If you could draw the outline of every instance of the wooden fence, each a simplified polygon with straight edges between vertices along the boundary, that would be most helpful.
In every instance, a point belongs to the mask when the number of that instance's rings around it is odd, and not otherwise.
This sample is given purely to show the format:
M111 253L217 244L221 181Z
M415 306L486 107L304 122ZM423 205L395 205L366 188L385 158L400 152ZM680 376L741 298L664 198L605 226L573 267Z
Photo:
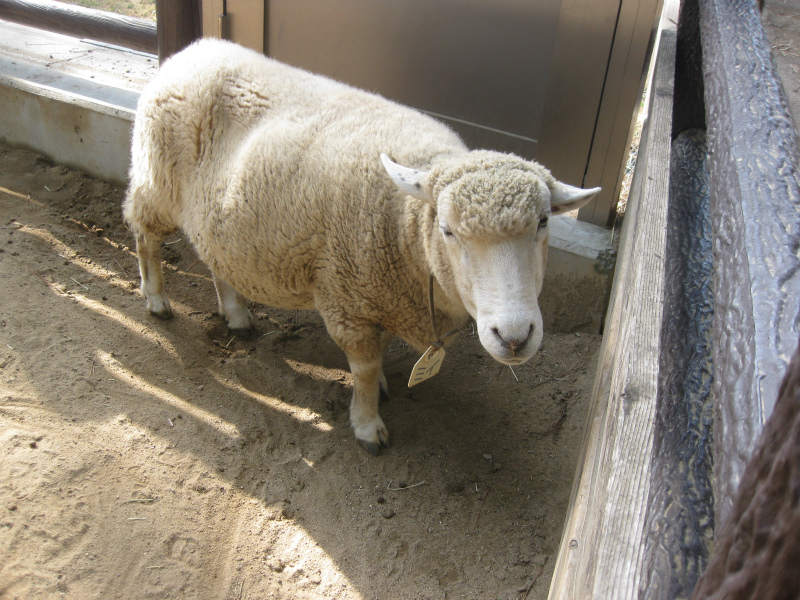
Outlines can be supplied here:
M797 344L800 319L800 155L798 137L779 78L775 72L756 0L683 0L676 32L666 20L657 57L649 114L623 232L605 335L583 449L549 598L688 598L707 564L716 528L728 514L741 474L777 398L780 381Z

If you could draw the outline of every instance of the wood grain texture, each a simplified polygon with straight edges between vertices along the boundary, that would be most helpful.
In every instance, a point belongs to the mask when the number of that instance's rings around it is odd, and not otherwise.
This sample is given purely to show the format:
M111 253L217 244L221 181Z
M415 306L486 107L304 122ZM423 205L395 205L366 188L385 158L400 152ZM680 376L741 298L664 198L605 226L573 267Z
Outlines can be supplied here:
M650 497L646 516L644 574L639 598L669 600L688 597L706 566L714 533L714 514L712 481L713 447L712 354L714 305L712 281L712 246L709 201L706 134L704 129L691 129L680 133L673 142L670 175L670 194L667 223L664 309Z
M550 600L578 598L634 598L638 592L643 555L643 528L649 490L662 313L663 283L672 101L672 76L674 71L675 31L662 31L654 77L650 109L623 229L611 302L583 448L549 596Z
M729 517L720 532L707 570L698 584L692 600L794 600L800 597L800 347L791 362L780 389L779 397L758 441L756 449L745 469Z
M157 37L156 24L150 21L48 0L0 0L0 19L75 37L84 37L153 54L157 54Z
M718 520L723 520L729 512L744 466L752 453L763 423L772 411L781 377L797 342L800 314L800 186L798 141L782 86L775 72L756 0L699 0L706 110L710 156L711 208L714 227L715 294L714 357L715 370L715 509Z

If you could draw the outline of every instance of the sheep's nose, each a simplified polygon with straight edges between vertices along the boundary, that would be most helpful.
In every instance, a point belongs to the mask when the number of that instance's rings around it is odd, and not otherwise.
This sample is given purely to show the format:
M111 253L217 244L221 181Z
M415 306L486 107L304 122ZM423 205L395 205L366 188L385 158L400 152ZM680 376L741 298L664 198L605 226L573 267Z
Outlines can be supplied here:
M505 348L514 356L516 356L519 350L525 346L532 336L534 331L534 325L530 324L527 334L523 336L509 334L505 335L502 334L497 327L492 327L492 332Z

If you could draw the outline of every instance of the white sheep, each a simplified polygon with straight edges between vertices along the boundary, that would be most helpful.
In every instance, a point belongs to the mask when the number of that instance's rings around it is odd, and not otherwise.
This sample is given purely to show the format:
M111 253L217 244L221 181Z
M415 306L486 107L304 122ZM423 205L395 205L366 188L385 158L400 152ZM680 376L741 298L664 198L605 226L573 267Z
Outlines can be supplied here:
M220 311L232 332L245 336L254 329L246 299L285 309L318 309L332 338L345 352L355 381L350 416L357 440L373 455L389 445L389 434L378 412L379 393L387 391L382 367L383 351L395 335L422 352L444 333L475 319L481 343L496 360L511 365L525 362L540 348L543 324L538 303L546 258L548 217L584 205L600 189L582 190L556 181L544 167L515 156L491 151L469 151L454 133L436 120L376 95L285 65L226 41L201 40L168 60L141 95L134 125L130 182L123 213L136 238L142 290L150 312L161 319L172 316L161 273L160 242L167 235L181 228L214 275ZM434 331L429 313L433 309L438 331ZM429 300L429 282L433 285L433 308Z

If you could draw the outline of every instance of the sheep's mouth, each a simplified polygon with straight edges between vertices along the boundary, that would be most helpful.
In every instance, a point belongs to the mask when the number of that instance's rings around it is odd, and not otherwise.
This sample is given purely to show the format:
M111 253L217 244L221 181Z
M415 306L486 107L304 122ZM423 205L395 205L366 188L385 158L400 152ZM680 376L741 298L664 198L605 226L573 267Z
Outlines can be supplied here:
M536 354L541 344L541 340L534 336L528 336L524 342L516 344L509 344L502 341L502 338L490 330L490 335L481 335L481 342L484 348L494 360L502 364L513 366L520 365L526 362Z
M496 361L506 365L513 366L521 365L526 362L531 358L533 354L529 356L515 356L513 355L499 356L492 354L493 357Z
M515 366L523 364L532 358L536 353L538 346L534 347L532 340L528 340L524 345L514 350L506 348L499 352L495 351L489 351L490 354L496 361L506 365Z

